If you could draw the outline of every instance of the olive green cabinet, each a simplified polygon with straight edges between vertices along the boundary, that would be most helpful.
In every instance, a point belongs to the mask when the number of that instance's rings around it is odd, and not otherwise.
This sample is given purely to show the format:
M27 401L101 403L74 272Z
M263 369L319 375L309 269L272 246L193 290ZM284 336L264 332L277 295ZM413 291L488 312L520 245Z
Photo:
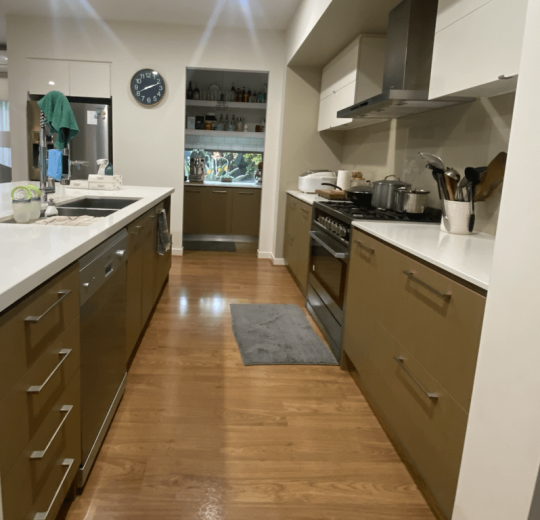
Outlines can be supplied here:
M292 275L304 295L307 290L307 283L309 266L310 250L310 239L309 232L311 228L312 210L312 206L289 194L287 195L286 212L284 246L284 257L287 263L289 271Z
M352 236L343 342L344 351L356 369L363 388L368 394L377 412L382 416L445 515L451 518L466 430L485 304L484 296L452 278L392 248L373 237L355 229Z
M223 186L213 186L196 185L184 187L184 234L238 235L258 237L259 232L261 201L261 188L246 188Z

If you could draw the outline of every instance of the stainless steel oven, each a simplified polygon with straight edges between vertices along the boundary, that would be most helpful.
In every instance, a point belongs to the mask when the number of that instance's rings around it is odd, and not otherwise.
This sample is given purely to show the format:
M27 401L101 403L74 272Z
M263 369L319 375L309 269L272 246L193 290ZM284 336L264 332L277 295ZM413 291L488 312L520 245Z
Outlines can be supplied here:
M349 256L349 225L334 220L318 213L319 209L315 208L311 231L311 247L307 299L306 306L322 331L338 361L341 361L342 339L342 331L344 316L344 305Z

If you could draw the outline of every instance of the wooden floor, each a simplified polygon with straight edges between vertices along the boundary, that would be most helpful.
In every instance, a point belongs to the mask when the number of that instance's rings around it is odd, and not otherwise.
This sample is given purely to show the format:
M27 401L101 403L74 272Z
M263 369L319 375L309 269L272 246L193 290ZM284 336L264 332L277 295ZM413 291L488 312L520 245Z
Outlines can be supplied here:
M229 303L294 303L302 306L303 298L284 267L275 267L267 260L257 260L251 251L239 254L194 252L173 260L170 278L129 373L127 390L83 493L60 516L69 520L223 520L349 520L400 519L433 520L432 514L350 376L336 367L306 366L243 366L232 332Z

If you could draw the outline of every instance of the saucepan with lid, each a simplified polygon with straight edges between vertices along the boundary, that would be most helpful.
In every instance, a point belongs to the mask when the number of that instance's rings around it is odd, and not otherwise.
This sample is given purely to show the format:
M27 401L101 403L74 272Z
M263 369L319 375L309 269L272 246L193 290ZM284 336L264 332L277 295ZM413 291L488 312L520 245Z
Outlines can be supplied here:
M411 184L401 181L396 175L389 175L383 180L373 182L373 196L371 204L376 208L386 210L396 210L397 208L396 193L399 188L410 188ZM394 176L394 179L389 179Z

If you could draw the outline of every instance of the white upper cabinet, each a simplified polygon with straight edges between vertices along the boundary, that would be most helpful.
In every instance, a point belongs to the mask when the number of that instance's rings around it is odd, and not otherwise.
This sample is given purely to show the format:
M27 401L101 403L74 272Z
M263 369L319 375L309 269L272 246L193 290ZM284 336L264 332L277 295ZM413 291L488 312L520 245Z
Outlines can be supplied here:
M28 92L32 94L43 95L53 90L57 90L68 96L103 98L110 97L110 63L54 60L34 59L27 59L27 78Z
M451 0L440 0L437 27L444 27L436 32L435 38L429 95L431 99L451 95L457 95L477 97L487 97L515 90L520 61L527 4L527 0L492 0L486 3L481 0L461 1L456 3L456 9L465 5L476 7L468 13L464 11L443 9ZM442 16L443 22L438 22Z
M65 94L69 92L69 61L29 59L27 61L27 77L28 91L32 94L37 94L44 95L53 90L57 90Z
M71 96L87 97L108 98L111 96L110 87L110 63L93 62L71 61L69 65L70 91Z
M337 112L354 104L356 99L361 100L366 99L381 93L384 68L385 36L362 36L357 38L330 62L324 67L322 75L318 130L321 131L331 129L344 130L366 124L365 120L342 119L337 117Z
M468 15L479 8L491 1L492 0L439 0L437 12L436 32L440 31Z

